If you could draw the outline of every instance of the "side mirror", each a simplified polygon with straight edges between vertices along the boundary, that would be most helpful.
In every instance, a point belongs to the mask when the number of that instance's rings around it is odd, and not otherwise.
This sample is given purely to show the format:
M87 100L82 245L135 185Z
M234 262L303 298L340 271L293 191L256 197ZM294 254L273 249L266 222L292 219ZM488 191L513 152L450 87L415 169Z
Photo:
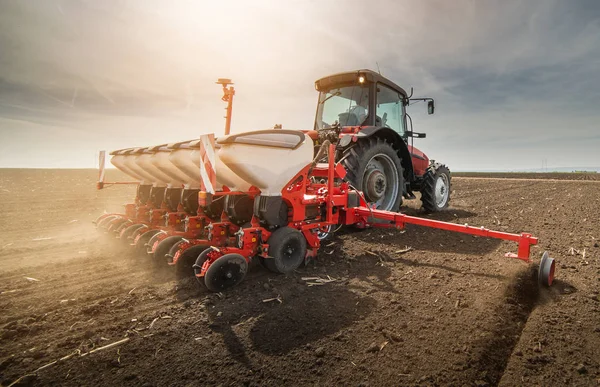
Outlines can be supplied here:
M428 103L427 108L429 116L430 115L434 114L435 109L435 105L433 100L429 100Z

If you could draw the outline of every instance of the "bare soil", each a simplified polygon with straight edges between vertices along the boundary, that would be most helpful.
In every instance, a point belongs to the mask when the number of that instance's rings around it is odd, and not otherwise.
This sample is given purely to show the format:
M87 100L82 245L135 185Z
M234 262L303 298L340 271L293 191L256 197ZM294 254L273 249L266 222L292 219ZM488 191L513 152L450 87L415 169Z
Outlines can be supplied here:
M0 383L23 385L368 385L600 385L600 183L594 181L485 179L454 178L451 209L432 218L514 232L530 232L541 239L532 255L537 261L545 249L559 261L554 287L539 289L535 281L535 266L503 256L517 247L512 243L411 226L403 232L392 230L341 231L323 247L317 259L290 276L275 275L254 264L243 284L223 294L210 294L191 277L177 278L173 272L155 272L146 257L135 256L117 241L98 234L90 222L103 211L114 211L133 197L134 187L122 186L96 191L94 170L0 170ZM122 345L83 356L88 351L129 337ZM309 286L304 276L336 280L319 286ZM406 203L405 212L422 216L418 201ZM36 369L71 354L75 355L34 373ZM413 250L401 254L407 245Z
M524 179L560 180L577 180L579 181L583 180L600 181L600 173L586 172L581 172L575 172L571 173L559 172L537 173L531 172L496 172L492 173L478 172L461 172L453 173L453 176L458 177L489 178Z

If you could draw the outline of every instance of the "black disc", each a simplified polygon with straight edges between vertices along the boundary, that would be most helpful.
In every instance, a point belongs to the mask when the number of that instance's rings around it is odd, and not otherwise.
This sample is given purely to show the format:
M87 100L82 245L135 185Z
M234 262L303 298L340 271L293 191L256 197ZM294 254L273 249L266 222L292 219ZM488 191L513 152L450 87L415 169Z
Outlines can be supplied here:
M205 284L208 289L214 292L220 292L239 284L244 278L248 269L248 263L242 255L232 253L222 256L213 262L208 269L204 277Z

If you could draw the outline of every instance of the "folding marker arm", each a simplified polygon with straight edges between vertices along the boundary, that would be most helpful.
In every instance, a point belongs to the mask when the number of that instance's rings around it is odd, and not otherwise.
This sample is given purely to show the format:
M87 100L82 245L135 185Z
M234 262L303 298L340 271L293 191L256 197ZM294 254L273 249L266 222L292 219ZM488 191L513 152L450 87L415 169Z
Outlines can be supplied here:
M424 218L409 216L404 214L378 210L365 207L357 207L353 209L355 218L365 218L369 225L377 227L394 227L402 229L407 224L413 224L421 226L478 236L513 241L518 243L518 254L509 253L505 256L519 259L528 262L530 261L530 246L538 244L538 239L527 233L516 234L490 230L483 227L475 227L465 224L463 225ZM374 220L383 221L389 221L389 223L375 223Z

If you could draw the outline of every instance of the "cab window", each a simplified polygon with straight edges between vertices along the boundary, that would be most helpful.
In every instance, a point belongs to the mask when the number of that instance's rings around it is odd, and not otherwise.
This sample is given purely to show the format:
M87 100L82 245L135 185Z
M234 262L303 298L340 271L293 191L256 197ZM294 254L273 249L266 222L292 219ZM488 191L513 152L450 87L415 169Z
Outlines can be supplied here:
M403 110L404 106L402 100L401 95L397 92L388 87L381 84L377 84L377 90L376 113L375 125L390 128L402 135L404 133Z

